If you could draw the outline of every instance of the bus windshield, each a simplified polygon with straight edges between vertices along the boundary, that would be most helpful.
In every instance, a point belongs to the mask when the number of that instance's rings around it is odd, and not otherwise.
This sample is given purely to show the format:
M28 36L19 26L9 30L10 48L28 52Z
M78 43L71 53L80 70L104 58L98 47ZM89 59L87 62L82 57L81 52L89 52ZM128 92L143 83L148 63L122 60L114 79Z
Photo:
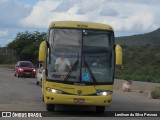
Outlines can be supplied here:
M114 41L113 43L114 37L113 32L102 30L98 30L70 29L63 29L55 28L50 30L49 35L49 42L48 40L49 45L47 57L47 63L48 73L47 80L60 82L73 83L95 84L104 84L111 83L113 82L114 66L114 50L113 52Z

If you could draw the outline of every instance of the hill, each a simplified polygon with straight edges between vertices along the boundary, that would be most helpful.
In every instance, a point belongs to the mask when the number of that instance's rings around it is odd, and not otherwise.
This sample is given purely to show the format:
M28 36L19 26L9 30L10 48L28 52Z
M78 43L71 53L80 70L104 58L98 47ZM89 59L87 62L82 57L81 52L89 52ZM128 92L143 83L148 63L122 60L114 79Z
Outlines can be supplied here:
M123 69L119 66L116 67L116 73L115 78L120 79L132 80L139 81L153 82L160 83L160 51L160 45L146 45L144 46L122 46L123 50Z
M160 83L160 51L160 28L156 30L148 33L136 35L119 37L116 38L116 44L120 44L122 46L123 54L123 70L121 67L117 66L116 69L116 73L115 78L122 79L126 79L140 81L153 82Z
M117 36L115 40L116 44L131 46L137 46L152 45L160 45L160 28L152 32L143 34L128 36L118 37Z

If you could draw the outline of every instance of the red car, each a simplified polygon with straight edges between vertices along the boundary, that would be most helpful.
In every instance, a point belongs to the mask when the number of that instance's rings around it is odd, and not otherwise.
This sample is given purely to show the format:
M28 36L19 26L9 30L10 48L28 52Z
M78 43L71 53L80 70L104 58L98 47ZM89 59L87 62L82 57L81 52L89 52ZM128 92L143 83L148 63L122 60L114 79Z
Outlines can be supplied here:
M20 77L20 76L25 77L23 76L30 77L34 77L35 79L36 71L36 70L33 66L32 62L28 61L18 61L16 65L15 66L15 76Z

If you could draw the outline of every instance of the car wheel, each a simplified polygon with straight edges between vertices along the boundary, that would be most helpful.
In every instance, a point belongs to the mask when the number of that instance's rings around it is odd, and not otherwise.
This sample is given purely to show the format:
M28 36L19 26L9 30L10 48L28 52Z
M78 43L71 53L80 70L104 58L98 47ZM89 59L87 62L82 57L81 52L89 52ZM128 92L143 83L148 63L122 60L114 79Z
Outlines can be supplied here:
M55 105L53 104L46 104L46 107L47 111L54 111L55 107Z
M96 112L99 113L104 113L105 110L105 106L96 106Z

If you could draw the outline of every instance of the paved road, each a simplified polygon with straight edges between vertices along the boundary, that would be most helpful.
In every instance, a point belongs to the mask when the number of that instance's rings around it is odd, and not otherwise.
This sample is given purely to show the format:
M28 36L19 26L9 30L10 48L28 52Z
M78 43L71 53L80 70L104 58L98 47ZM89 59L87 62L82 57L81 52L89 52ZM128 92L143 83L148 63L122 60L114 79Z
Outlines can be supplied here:
M21 110L29 110L33 111L37 110L41 111L45 110L43 103L41 100L41 87L36 85L36 81L35 79L27 78L20 78L14 77L14 75L13 71L9 70L6 70L0 69L0 110L14 110L18 111Z
M0 111L46 111L45 106L41 99L41 87L36 85L36 79L32 78L20 78L14 77L14 74L12 70L2 69L0 69ZM115 80L114 90L113 99L113 104L111 107L107 108L106 107L106 111L156 111L160 111L160 100L158 99L151 99L149 95L149 90L155 87L156 86L160 86L160 84L157 84L153 83L153 84L141 82L133 82L132 91L130 92L126 92L122 91L121 86L123 82L122 80ZM55 110L60 111L62 112L53 112L50 114L54 114L57 116L87 116L93 116L95 115L94 110L94 108L90 107L80 107L78 108L74 106L57 106ZM139 93L139 92L142 88L144 92L145 93ZM71 111L79 111L75 113ZM82 111L86 111L87 109L88 113ZM65 112L69 110L71 112Z

